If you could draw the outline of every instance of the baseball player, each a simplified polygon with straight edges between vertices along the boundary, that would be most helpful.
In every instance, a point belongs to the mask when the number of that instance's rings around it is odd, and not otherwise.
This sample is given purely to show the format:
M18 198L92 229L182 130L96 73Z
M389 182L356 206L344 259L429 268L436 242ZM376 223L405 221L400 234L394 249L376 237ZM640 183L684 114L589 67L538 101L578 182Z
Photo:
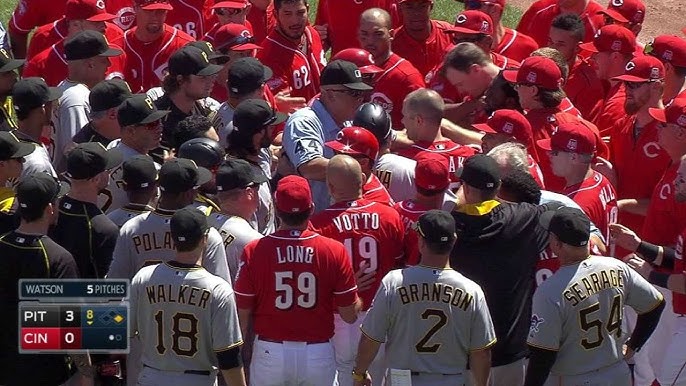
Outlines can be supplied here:
M17 60L12 58L9 48L0 48L0 130L5 131L10 131L17 128L16 116L12 104L12 100L10 97L14 85L18 79L18 69L26 62L23 60Z
M106 147L114 140L121 136L121 128L117 120L117 111L119 106L127 99L132 96L128 84L121 79L103 80L91 88L88 97L88 104L90 108L89 120L71 139L73 143L97 142Z
M167 72L168 60L173 53L195 39L182 31L173 27L166 23L167 11L173 9L167 0L134 0L134 8L136 17L136 26L126 31L122 38L112 42L123 49L127 58L124 75L133 92L141 92L154 87L160 86Z
M347 48L336 53L331 60L345 60L354 63L359 69L365 82L369 85L373 87L375 82L375 79L383 70L375 64L371 55L368 51L358 48Z
M230 284L223 279L211 274L197 263L203 258L203 250L208 244L208 233L212 228L208 226L206 216L193 208L185 208L177 211L170 219L169 229L176 251L171 261L142 268L132 279L130 329L142 343L143 349L142 355L143 369L138 379L138 386L163 384L209 386L217 385L216 368L220 370L225 381L230 385L246 386L240 352L242 340L233 290Z
M16 5L9 21L7 30L11 43L10 45L16 58L26 58L27 46L29 35L34 28L44 25L61 18L64 14L65 8L65 2L55 2L51 0L20 0Z
M150 205L154 200L157 193L157 188L158 172L157 167L152 158L147 155L134 155L121 164L121 178L120 182L124 191L126 192L129 202L125 205L108 213L107 216L112 222L120 228L129 220L145 212L153 211L154 207Z
M402 129L402 102L406 95L425 86L424 79L417 69L407 60L402 58L391 50L391 28L391 16L386 10L378 8L371 8L361 14L358 32L359 45L370 53L375 64L383 70L374 79L374 90L371 96L370 101L383 107L391 116L394 129Z
M200 40L211 27L213 23L210 8L211 0L197 0L187 1L173 0L169 2L172 8L168 12L167 17L165 22L169 25L185 33L195 40Z
M202 36L202 40L206 41L216 46L216 34L221 26L229 24L236 24L241 25L251 37L253 34L253 29L251 23L247 19L247 15L252 4L247 0L231 0L227 1L223 0L214 0L211 8L218 21L217 23L207 28L207 32Z
M577 4L560 4L547 2L546 0L538 0L532 4L529 8L522 16L517 26L516 30L529 36L535 40L540 47L546 47L548 34L553 19L560 14L571 13L579 15L583 20L585 27L585 42L591 41L597 32L604 24L604 19L602 15L598 13L604 8L595 1L588 1L583 10L575 9L569 9L566 7L575 7Z
M225 153L217 141L203 137L199 137L184 142L178 149L177 157L193 160L197 165L206 168L212 172L212 178L203 185L198 188L198 192L194 200L192 205L207 215L220 210L218 204L210 197L217 193L216 184L216 174L217 170L225 158ZM211 221L210 226L216 226Z
M350 258L342 244L307 229L309 218L313 211L313 200L307 180L301 177L291 175L280 180L275 193L275 202L281 225L276 232L248 244L243 253L235 288L241 328L245 337L251 322L256 335L250 372L251 376L250 383L254 386L264 386L288 384L328 385L333 383L336 369L333 347L330 340L334 334L334 309L344 321L351 324L357 320L357 315L361 307Z
M336 155L329 162L327 169L327 184L334 202L332 206L312 217L311 222L313 228L317 233L343 243L352 259L352 264L355 270L365 275L373 275L373 281L367 285L358 287L358 293L364 305L359 316L363 318L383 277L392 269L400 264L404 255L403 246L404 230L400 217L397 212L385 205L364 198L362 189L365 177L359 163L349 155ZM356 345L360 338L359 326L347 324L339 315L335 315L335 332L332 342L336 353L337 379L339 385L352 385L351 373L354 363ZM379 355L374 374L378 385L382 381L383 369L381 362L383 355Z
M604 17L605 25L612 24L618 24L623 26L632 31L637 37L642 29L642 25L646 15L646 5L640 0L610 0L607 5L607 9L599 11ZM642 52L643 48L641 44L637 42L637 53Z
M350 3L346 2L326 0L319 0L317 8L316 17L314 22L315 28L319 33L322 38L332 50L330 55L334 56L339 52L345 49L358 47L357 36L358 27L361 14L367 10L374 7L382 9L390 10L393 0L361 0ZM346 15L342 18L338 15Z
M560 260L561 268L538 287L534 295L530 329L527 341L530 347L531 353L525 381L525 386L538 386L548 382L560 384L629 385L631 381L630 371L625 359L630 359L635 352L639 351L656 327L665 304L662 295L635 271L619 260L590 255L589 244L589 219L581 210L563 207L556 210L544 213L539 220L542 226L548 230L550 247ZM631 307L639 314L636 327L627 341L627 334L622 332L623 309L625 305Z
M315 29L308 24L306 0L293 1L275 0L274 5L277 23L274 29L261 44L262 49L258 52L257 57L262 63L272 69L274 76L266 83L274 94L286 89L290 89L290 97L303 97L308 101L318 94L320 86L320 73L327 64L319 35Z
M353 374L354 385L369 385L369 365L382 342L386 342L387 384L401 383L422 386L461 385L467 381L467 361L473 376L473 385L484 386L488 384L490 365L490 347L497 341L483 290L477 284L451 268L448 262L449 254L457 237L454 220L446 211L430 210L420 217L415 228L419 235L419 249L422 256L421 265L392 271L384 277L361 327L362 333Z
M654 38L651 42L647 44L645 50L646 54L656 57L664 63L666 69L663 102L666 105L671 104L674 99L686 97L686 74L683 70L686 66L686 38L671 35L661 35Z
M23 167L24 158L35 150L35 146L33 144L21 142L12 132L0 132L0 235L17 228L20 220L17 210L18 206L14 189L12 187L12 182L20 177L21 171Z

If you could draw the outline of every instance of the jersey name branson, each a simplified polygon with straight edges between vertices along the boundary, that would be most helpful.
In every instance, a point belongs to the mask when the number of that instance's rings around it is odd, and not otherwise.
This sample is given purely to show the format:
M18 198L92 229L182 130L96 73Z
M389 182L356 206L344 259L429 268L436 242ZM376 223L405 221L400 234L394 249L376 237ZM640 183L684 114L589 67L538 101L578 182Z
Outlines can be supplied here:
M397 288L402 304L405 305L414 302L424 301L441 302L448 304L466 311L474 299L473 295L467 293L462 289L453 287L447 284L435 283L421 283L419 284L411 284L408 286L402 286Z

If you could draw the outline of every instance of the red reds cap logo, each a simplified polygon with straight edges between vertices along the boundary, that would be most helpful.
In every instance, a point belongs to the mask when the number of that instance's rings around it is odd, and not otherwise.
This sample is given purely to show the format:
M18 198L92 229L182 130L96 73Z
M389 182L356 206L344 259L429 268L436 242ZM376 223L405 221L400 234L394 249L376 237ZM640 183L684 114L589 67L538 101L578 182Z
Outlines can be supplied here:
M622 45L621 41L617 40L614 40L611 46L611 50L615 51L619 51L622 49Z
M100 0L96 1L96 7L99 9L104 10L105 8L105 4L104 0Z
M342 130L337 133L336 138L337 141L341 141L343 139L344 135Z
M577 143L576 139L570 139L567 144L566 148L571 151L575 151L577 148L578 143Z
M466 22L467 21L467 17L463 14L458 14L456 18L456 24L462 24Z
M650 76L651 79L659 79L660 77L660 73L659 68L655 67L651 67Z
M506 122L501 129L501 131L510 134L512 134L514 128L511 122Z
M481 31L482 32L484 32L485 33L489 31L490 27L489 22L485 20L483 22L482 20Z
M636 67L635 63L632 61L630 61L626 64L625 69L628 72L632 70Z
M624 2L623 0L612 0L611 5L616 7L620 7L623 6Z
M683 115L680 115L676 122L678 126L686 127L686 115L682 114Z
M530 71L526 77L526 80L531 83L536 83L537 79L537 73L533 71Z

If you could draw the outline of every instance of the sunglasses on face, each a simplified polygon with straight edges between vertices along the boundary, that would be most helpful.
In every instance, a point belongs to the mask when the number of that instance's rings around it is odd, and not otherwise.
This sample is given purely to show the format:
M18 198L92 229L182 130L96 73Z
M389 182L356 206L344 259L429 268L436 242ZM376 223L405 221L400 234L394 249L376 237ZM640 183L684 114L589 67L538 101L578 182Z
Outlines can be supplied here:
M519 89L521 87L533 87L536 85L529 83L517 83L513 85L514 89Z
M624 84L626 88L631 90L635 90L647 84L654 83L654 81L646 81L644 82L624 82Z
M161 125L161 121L159 120L144 124L142 125L138 125L148 130L153 131L158 129Z
M362 97L363 93L362 91L347 89L330 89L330 91L344 93L356 98Z

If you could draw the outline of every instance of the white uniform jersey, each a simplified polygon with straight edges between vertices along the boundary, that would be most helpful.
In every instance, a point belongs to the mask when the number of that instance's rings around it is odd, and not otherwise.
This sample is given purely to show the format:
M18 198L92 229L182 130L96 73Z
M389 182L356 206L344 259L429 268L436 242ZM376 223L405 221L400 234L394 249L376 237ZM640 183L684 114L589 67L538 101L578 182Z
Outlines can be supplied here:
M108 187L100 194L98 203L100 207L105 213L109 213L126 205L129 201L128 197L123 188L123 173L122 166L125 161L136 155L142 154L117 139L111 142L106 148L111 149L116 148L122 153L122 163L110 171L110 179ZM162 167L155 162L155 166L158 170Z
M268 181L260 185L258 190L259 202L258 208L250 222L253 227L259 231L262 235L267 235L275 232L276 228L275 214L270 182L271 178L271 149L265 148L260 150L259 160L257 165L250 161L250 164L255 173L262 173L267 177Z
M42 144L31 141L31 143L37 148L31 153L24 157L24 161L20 178L39 172L48 173L57 178L58 176L54 168L53 168L47 148ZM23 137L17 136L21 139Z
M10 51L10 46L8 36L4 27L2 23L0 21L0 48Z
M437 269L418 265L400 270L392 270L384 277L361 327L363 333L373 340L386 343L386 357L389 368L402 369L426 373L447 374L460 374L465 372L470 351L487 348L494 344L496 340L494 328L483 291L479 285L452 269Z
M63 92L61 96L53 106L51 123L53 128L52 139L54 143L53 158L53 164L58 173L60 173L66 170L66 160L65 153L72 148L72 137L84 126L89 122L90 107L89 102L89 97L90 91L86 85L65 79L56 87Z
M396 154L388 153L379 157L375 165L375 174L386 188L393 199L397 202L407 200L415 196L414 177L414 172L416 165L416 161Z
M623 309L625 305L633 308L640 314L654 309L662 299L662 295L649 283L636 272L621 261L613 258L600 256L592 256L575 264L563 266L537 288L533 298L532 318L528 340L528 345L558 352L555 363L551 370L551 375L575 375L607 367L623 360L622 347L628 338L628 333L622 330Z
M240 263L240 258L246 245L251 241L262 238L264 236L252 227L246 220L238 216L228 216L218 213L214 213L208 218L209 224L217 229L222 239L226 254L227 262L232 279L235 279Z
M107 217L116 225L120 228L129 220L139 215L140 214L154 210L155 209L147 205L131 204L131 203L121 208L116 209L107 214Z
M120 231L113 254L113 259L107 276L114 278L132 278L139 269L145 266L172 260L176 256L170 230L170 221L175 211L158 208L151 212L146 212L131 219L124 224ZM221 237L216 229L210 228L208 235L208 243L203 253L202 264L209 272L231 282L224 248Z
M158 370L180 372L187 370L210 371L217 368L217 357L215 353L227 350L242 344L234 293L231 285L221 278L211 274L201 267L171 262L142 268L134 277L131 283L131 332L137 332L143 348L142 363Z
M233 129L233 125L232 125L235 108L227 102L223 102L220 106L215 117L213 124L218 133L220 145L224 148L226 148L228 144L227 138L230 133Z

